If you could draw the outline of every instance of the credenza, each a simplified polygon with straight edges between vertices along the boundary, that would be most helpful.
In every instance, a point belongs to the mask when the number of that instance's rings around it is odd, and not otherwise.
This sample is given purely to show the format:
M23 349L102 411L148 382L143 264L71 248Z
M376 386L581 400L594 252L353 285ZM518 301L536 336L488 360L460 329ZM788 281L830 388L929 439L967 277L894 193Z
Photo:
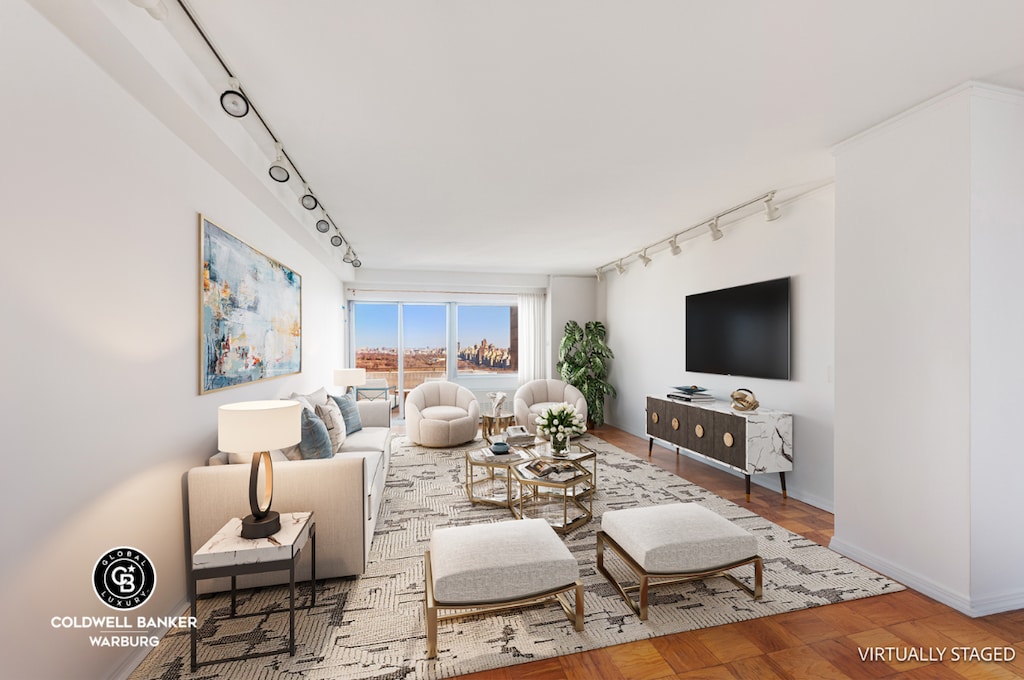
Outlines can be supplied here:
M736 411L726 401L682 401L665 397L647 396L646 431L649 437L649 458L652 453L654 440L658 439L676 447L676 454L682 448L724 464L740 472L745 476L747 501L750 500L751 474L779 472L783 497L787 497L785 473L793 469L793 431L791 414L759 407L752 411Z

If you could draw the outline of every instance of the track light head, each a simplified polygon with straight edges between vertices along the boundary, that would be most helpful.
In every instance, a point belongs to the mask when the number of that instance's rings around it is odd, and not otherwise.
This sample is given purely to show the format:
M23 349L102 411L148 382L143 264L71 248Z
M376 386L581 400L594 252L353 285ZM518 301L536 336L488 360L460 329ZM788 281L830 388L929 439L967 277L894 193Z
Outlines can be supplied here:
M765 199L765 220L769 222L777 220L780 216L780 211L778 207L774 205L773 201L774 197L774 192Z
M313 210L320 204L309 188L308 184L304 184L304 194L301 196L300 201L301 205L308 210Z
M322 216L316 223L316 229L321 233L327 233L330 229L331 225L326 214L326 212L322 211Z
M351 248L351 246L347 246L345 254L343 257L343 261L349 264L353 264L356 258L356 257Z
M623 264L621 258L615 265L616 271L621 275L625 274L627 268Z
M713 240L716 241L723 237L723 233L719 227L718 222L718 216L714 217L709 224L709 229Z
M596 267L596 277L598 282L602 282L604 279L604 273L602 268L598 267L597 269Z
M669 241L669 245L670 251L673 256L681 254L681 248L677 242L677 237L673 236Z
M640 253L639 258L642 263L644 267L648 267L651 262L651 258L646 254L648 249L644 248L642 252Z
M352 263L351 263L354 268L358 268L362 266L361 260L357 257L353 259Z
M231 77L229 81L228 89L223 92L220 97L220 103L224 111L229 115L236 118L241 118L246 116L250 110L250 106L246 97L242 94L240 85L238 79Z
M343 238L338 234L334 234L330 240L331 244L335 247L339 247L344 243Z
M288 182L290 174L286 166L283 153L283 148L281 144L277 142L276 146L277 154L276 159L269 169L269 176L275 181L282 183Z

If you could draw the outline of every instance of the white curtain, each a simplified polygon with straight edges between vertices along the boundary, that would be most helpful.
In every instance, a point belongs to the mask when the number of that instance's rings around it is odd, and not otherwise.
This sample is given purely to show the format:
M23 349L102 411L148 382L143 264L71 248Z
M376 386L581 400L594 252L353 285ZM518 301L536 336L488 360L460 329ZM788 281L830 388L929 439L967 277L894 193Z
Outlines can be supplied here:
M518 354L519 358L518 377L521 385L531 380L547 377L547 358L545 354L545 293L526 293L518 295Z

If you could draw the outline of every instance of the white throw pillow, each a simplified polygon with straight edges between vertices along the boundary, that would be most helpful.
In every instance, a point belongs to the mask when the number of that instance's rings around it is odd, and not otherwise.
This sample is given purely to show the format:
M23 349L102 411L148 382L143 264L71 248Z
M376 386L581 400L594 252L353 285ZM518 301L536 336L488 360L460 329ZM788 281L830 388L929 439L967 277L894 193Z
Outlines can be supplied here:
M338 452L345 441L347 432L346 431L344 419L340 409L335 401L329 398L326 403L316 405L316 413L323 421L327 427L333 452Z

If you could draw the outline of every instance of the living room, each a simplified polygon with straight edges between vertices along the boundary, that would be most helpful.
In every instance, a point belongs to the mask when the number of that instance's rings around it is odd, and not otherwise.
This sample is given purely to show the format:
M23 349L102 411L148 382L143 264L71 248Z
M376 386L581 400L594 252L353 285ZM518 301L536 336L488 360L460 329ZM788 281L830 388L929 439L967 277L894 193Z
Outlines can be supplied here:
M626 215L616 216L621 226L574 234L586 271L559 269L560 255L535 242L527 247L546 267L539 271L394 266L387 252L360 249L360 229L389 232L396 259L419 247L415 225L345 226L365 264L357 271L323 248L322 236L297 218L291 191L271 185L250 137L216 105L219 92L183 69L164 26L127 0L63 3L52 0L17 0L2 4L4 109L9 160L4 192L7 355L5 407L14 465L2 488L26 520L9 532L14 547L4 555L5 647L15 677L128 677L139 650L93 648L78 631L53 627L53 617L107 615L88 582L99 555L114 546L137 545L158 565L159 584L143 614L154 617L182 616L186 599L182 477L217 451L217 406L237 401L277 398L315 390L351 360L347 310L355 283L370 288L515 292L543 289L549 303L549 371L565 321L600 319L608 326L618 396L607 404L606 422L634 436L645 436L644 398L677 383L699 382L722 397L739 387L751 388L765 407L795 413L796 463L787 478L790 497L835 514L834 549L944 604L974 616L1024 607L1023 542L1011 519L1023 513L1012 416L1022 359L1005 338L1019 336L1024 323L1012 304L1024 212L1019 186L1024 179L1023 56L1009 28L1024 20L1018 8L992 5L989 19L964 28L976 49L989 45L977 62L953 63L898 108L835 138L822 131L820 147L835 161L808 179L780 161L775 174L751 178L710 157L683 179L712 174L724 188L704 210L673 216L654 232L633 233ZM203 396L197 391L199 213L302 275L302 373ZM682 359L685 295L784 276L793 279L793 379L773 381L687 373ZM697 228L673 256L662 239L736 203L776 188L781 218L767 223L758 209L723 218L719 241ZM778 494L778 477L756 477L755 493ZM485 224L480 229L481 251L504 248ZM673 189L664 186L623 188L642 197ZM652 263L643 267L637 252L649 244Z

